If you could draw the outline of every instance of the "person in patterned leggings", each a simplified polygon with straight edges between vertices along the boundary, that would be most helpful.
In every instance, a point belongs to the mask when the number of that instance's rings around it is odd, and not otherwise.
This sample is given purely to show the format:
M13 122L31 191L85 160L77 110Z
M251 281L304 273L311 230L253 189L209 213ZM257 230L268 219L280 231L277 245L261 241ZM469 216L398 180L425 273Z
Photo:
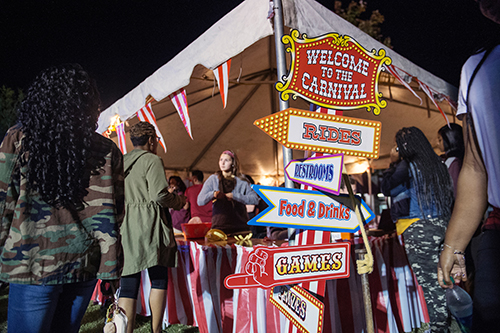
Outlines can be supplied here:
M450 317L445 302L445 293L436 280L436 267L441 246L443 241L453 202L453 192L452 181L446 166L440 159L421 130L415 127L407 127L398 131L395 137L396 144L391 151L391 167L384 172L382 187L382 192L387 196L391 196L392 200L391 215L396 224L397 233L403 236L405 248L409 262L423 290L428 309L430 324L432 332L447 332L450 324Z

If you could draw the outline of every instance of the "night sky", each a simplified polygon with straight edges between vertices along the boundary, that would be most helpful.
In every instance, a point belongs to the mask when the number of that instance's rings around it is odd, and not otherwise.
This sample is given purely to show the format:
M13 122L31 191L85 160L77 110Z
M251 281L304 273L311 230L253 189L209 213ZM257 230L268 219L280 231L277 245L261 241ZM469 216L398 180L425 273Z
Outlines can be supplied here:
M96 80L99 87L104 109L136 86L188 45L213 24L241 2L224 0L210 1L199 0L127 1L108 0L90 1L0 0L0 84L13 88L26 88L37 73L49 66L67 62L79 62ZM384 15L386 20L382 26L382 35L391 37L394 50L415 63L458 87L461 66L467 58L488 36L499 31L497 26L482 16L473 0L417 0L367 0L368 12L377 9ZM332 9L335 1L319 0L324 5Z

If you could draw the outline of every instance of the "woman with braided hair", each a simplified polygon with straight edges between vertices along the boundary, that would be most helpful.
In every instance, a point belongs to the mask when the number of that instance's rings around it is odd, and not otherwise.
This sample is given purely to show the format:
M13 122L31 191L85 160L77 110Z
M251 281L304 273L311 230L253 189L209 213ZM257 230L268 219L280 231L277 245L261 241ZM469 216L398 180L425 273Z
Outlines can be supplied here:
M423 289L428 309L432 332L447 332L449 325L449 317L445 302L445 294L437 282L435 269L453 204L453 193L452 182L446 166L432 148L422 131L415 127L407 127L398 131L395 137L396 144L391 151L391 166L384 173L381 189L385 196L391 196L392 200L391 215L396 224L397 233L403 236L405 249L411 267Z
M124 211L123 157L120 151L113 142L95 132L99 111L99 97L96 86L89 76L79 65L69 64L50 68L44 71L35 79L19 109L19 123L8 130L0 149L0 280L9 282L8 323L8 332L78 332L82 318L88 306L97 279L107 280L116 286L122 270L122 257L119 230Z

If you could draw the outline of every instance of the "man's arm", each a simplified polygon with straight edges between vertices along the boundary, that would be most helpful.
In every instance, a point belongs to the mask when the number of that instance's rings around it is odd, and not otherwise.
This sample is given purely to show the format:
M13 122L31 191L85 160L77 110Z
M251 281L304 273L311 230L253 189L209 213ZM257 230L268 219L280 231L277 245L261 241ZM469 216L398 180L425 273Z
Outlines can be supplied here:
M470 137L466 142L465 153L463 165L458 179L457 190L457 196L452 216L449 222L445 239L445 245L441 254L438 266L438 281L442 287L445 287L443 280L451 287L450 273L458 271L458 256L453 252L457 251L464 252L467 246L480 223L484 214L488 204L487 197L487 173L480 155L480 150L470 132L467 134L468 126L465 120L463 124L465 138ZM458 275L454 280L466 280L466 276Z

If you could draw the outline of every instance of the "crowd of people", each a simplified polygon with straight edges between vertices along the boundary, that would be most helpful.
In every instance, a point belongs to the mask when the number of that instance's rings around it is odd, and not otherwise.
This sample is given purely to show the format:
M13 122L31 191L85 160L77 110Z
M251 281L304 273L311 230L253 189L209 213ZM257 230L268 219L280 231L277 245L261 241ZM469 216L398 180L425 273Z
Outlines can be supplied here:
M95 132L99 112L99 96L95 83L79 64L67 64L48 68L36 77L20 107L18 124L9 129L0 147L0 250L0 280L9 284L8 332L78 332L98 279L104 281L114 293L119 288L119 304L128 318L127 332L133 332L141 272L147 269L151 280L150 304L152 332L161 332L168 284L168 268L176 265L176 245L174 229L191 220L209 222L228 234L243 231L250 232L246 205L258 205L259 198L240 171L236 154L230 151L223 152L219 164L221 170L202 185L203 172L193 171L193 186L187 189L181 178L174 176L167 181L162 160L157 155L158 140L154 126L146 122L139 122L130 128L130 136L134 149L124 156L112 141Z
M19 122L7 131L0 148L0 280L9 283L8 332L77 332L98 279L109 283L113 292L119 288L119 304L128 318L128 332L133 332L141 272L147 269L151 280L150 304L152 332L161 332L168 284L168 267L175 267L177 246L174 231L180 231L185 223L212 222L212 228L227 234L251 232L247 222L259 204L259 197L253 190L248 177L241 173L237 155L231 150L222 151L218 162L219 170L205 181L201 171L193 171L189 188L179 176L166 177L162 160L157 156L158 140L154 126L141 121L129 129L134 150L123 156L114 143L95 132L99 112L99 96L95 83L79 64L67 64L48 68L35 78L19 108ZM480 243L473 252L474 292L473 332L493 332L498 330L500 294L498 279L500 267L500 130L500 113L496 110L498 97L495 90L500 86L500 47L496 41L468 59L462 69L458 113L464 125L452 124L443 126L437 134L437 148L443 153L439 157L421 130L415 127L404 127L395 134L395 144L390 153L391 165L384 173L381 191L392 200L391 216L396 225L396 233L402 237L409 263L424 292L432 332L448 332L451 319L445 303L445 289L470 277L466 269L467 249L473 236L480 230ZM500 4L493 0L478 1L484 15L500 24Z

